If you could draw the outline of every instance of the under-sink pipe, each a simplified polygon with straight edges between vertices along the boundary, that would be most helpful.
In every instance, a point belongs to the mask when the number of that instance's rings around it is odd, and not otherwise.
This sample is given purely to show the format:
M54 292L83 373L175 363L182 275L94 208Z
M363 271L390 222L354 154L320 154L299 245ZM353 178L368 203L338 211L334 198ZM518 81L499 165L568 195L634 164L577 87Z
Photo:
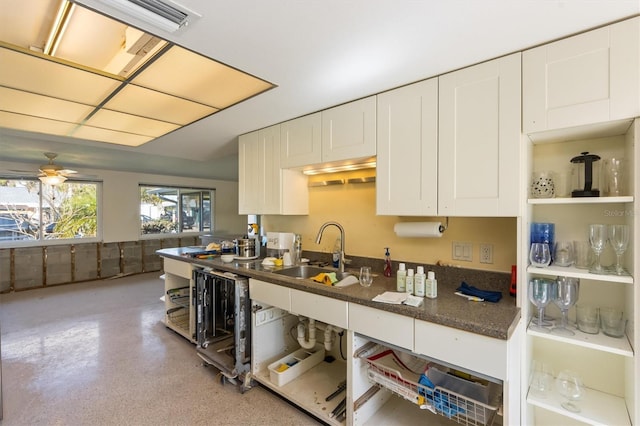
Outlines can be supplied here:
M332 349L333 339L333 333L334 331L337 335L338 334L343 331L342 330L341 328L327 324L324 331L324 342L325 350L329 351Z
M310 349L315 347L316 343L316 333L315 320L309 317L309 323L308 340L305 339L305 328L304 317L299 317L299 322L297 328L297 338L298 342L302 348L306 349Z
M329 324L317 323L314 319L308 318L309 326L308 339L306 339L306 318L301 316L300 315L297 327L297 340L301 347L305 349L310 349L316 346L316 329L324 330L324 344L325 350L329 351L332 349L333 341L333 333L339 334L343 329Z

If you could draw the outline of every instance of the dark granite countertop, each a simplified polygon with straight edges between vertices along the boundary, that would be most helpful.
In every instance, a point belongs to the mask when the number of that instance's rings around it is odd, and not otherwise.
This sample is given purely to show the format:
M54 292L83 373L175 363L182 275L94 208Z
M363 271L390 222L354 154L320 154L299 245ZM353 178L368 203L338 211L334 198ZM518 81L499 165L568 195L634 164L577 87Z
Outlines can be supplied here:
M156 252L161 256L261 280L291 288L375 308L458 329L503 340L509 339L520 318L520 310L515 304L515 300L508 294L508 286L505 288L503 279L496 279L493 275L503 278L503 274L448 267L434 267L438 284L438 297L434 299L425 298L422 306L416 307L389 304L371 301L375 296L384 292L396 290L396 277L385 277L381 274L375 276L372 286L365 288L357 284L345 287L330 287L312 281L293 278L272 273L285 267L266 267L261 264L262 259L252 260L239 260L224 264L218 257L203 259L190 257L189 253L201 251L202 247L163 248ZM462 280L478 288L492 290L499 289L504 295L498 303L468 301L454 293Z

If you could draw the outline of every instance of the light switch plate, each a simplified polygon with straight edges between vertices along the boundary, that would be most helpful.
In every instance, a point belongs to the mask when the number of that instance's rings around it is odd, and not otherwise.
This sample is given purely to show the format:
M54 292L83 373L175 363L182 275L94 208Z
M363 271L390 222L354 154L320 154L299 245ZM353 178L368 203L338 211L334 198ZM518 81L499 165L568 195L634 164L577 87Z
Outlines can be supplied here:
M472 251L472 247L473 247L471 243L454 241L452 244L452 259L454 260L467 261L471 262L473 258Z

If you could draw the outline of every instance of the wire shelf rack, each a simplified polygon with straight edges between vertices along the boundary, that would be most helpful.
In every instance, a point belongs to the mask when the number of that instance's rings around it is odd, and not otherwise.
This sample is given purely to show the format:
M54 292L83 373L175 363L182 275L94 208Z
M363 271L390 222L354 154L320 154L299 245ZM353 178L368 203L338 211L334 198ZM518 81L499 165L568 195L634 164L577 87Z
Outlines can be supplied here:
M484 426L492 424L500 404L501 396L501 387L492 382L487 385L490 404L486 404L441 386L429 387L411 379L416 375L409 370L404 371L404 376L400 370L389 367L377 361L376 356L366 358L368 370L367 374L370 381L378 386L388 390L400 397L434 413L442 415L459 424L474 426Z

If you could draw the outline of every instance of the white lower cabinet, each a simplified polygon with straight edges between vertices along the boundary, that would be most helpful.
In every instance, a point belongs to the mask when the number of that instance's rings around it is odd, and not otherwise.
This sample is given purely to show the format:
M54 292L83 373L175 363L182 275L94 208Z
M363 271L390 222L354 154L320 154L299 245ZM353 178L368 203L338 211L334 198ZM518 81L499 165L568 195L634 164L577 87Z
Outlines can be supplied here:
M190 263L172 259L164 258L163 261L165 289L165 317L164 322L166 326L184 337L195 344L195 333L196 329L195 324L195 315L193 303L195 290L192 278L192 267Z
M341 325L330 321L332 316L336 315L336 321L346 326L347 302L300 291L250 278L250 294L252 301L252 345L251 374L252 378L328 424L340 425L348 423L348 417L346 399L344 404L345 416L331 416L332 411L346 398L346 390L326 402L326 398L337 390L339 385L346 380L347 370L346 333ZM304 345L311 344L309 334L309 318L316 320L316 344L310 349L303 349L297 339L297 330L301 317L304 317L305 330ZM342 331L331 331L329 345L325 344L325 332L327 327L339 327Z

